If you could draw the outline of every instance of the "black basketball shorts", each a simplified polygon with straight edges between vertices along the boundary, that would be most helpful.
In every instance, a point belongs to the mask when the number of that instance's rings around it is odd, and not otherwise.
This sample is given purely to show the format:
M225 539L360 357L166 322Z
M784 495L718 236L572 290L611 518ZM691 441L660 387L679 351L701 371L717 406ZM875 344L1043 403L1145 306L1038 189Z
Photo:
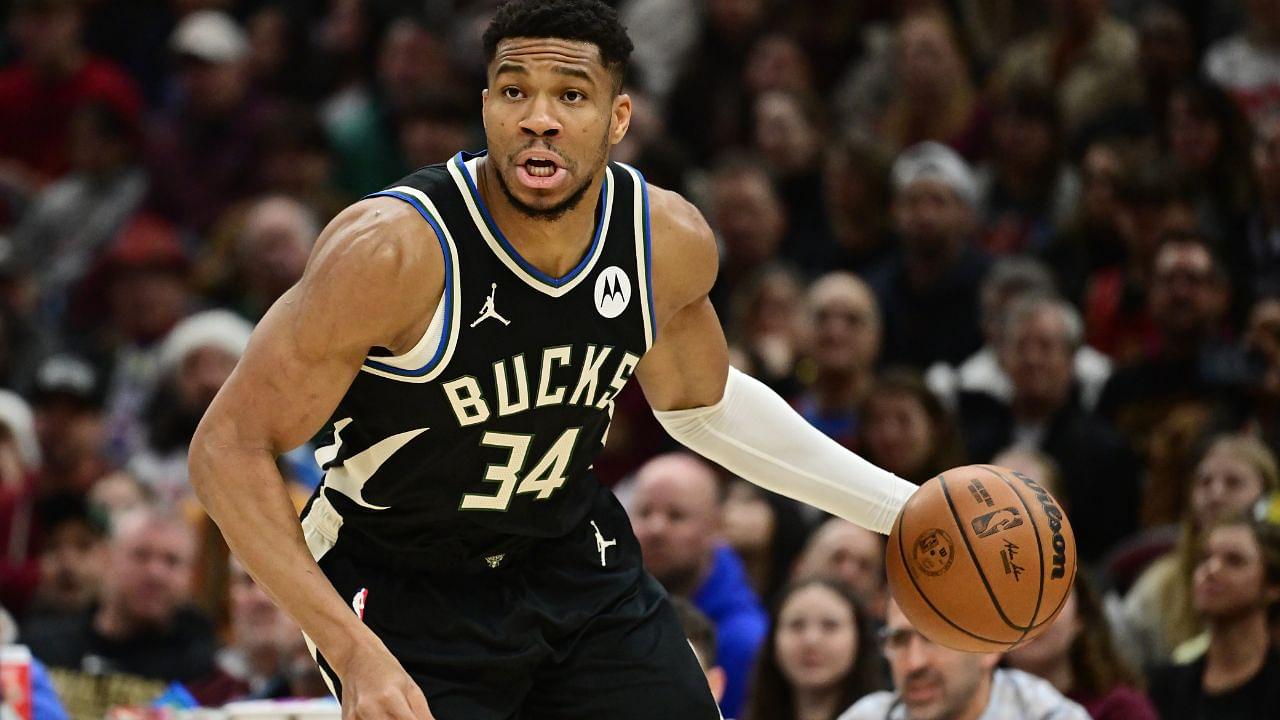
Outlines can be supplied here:
M481 567L409 572L357 560L338 543L318 563L336 589L391 651L424 692L437 720L719 720L720 716L704 676L662 587L642 568L640 550L624 512L610 492L604 489L580 526L563 537L540 541L517 557L489 557ZM319 654L315 659L340 700L342 683Z

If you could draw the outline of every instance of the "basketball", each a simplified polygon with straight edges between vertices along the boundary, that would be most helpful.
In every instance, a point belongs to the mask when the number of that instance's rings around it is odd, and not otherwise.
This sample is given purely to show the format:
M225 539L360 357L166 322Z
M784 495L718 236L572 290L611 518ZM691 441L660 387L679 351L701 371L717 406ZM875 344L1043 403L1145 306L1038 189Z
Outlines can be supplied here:
M886 564L891 593L904 614L923 635L937 644L964 651L993 652L1006 650L1043 632L1060 611L1071 589L1076 571L1076 542L1069 523L1057 500L1034 479L1006 468L988 465L973 465L951 469L926 482L907 502L892 528L886 548Z

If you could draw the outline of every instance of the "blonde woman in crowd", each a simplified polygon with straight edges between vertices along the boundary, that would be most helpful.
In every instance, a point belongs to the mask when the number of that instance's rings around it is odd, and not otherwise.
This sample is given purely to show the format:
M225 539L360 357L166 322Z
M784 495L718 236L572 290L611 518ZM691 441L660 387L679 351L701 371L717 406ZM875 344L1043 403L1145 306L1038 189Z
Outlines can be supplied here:
M1181 535L1173 551L1152 563L1139 578L1124 600L1123 621L1139 660L1145 665L1162 663L1170 659L1175 648L1199 634L1202 627L1191 601L1192 576L1196 565L1197 552L1206 531L1221 519L1243 511L1265 494L1276 491L1280 484L1280 474L1275 457L1261 441L1246 435L1221 435L1212 441L1198 463L1189 483L1189 503L1183 515Z

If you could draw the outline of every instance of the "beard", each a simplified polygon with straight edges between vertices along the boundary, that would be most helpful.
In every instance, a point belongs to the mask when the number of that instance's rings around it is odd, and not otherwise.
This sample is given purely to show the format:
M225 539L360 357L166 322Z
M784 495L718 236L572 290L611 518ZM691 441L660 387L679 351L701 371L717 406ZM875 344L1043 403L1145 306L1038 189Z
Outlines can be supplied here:
M566 213L575 209L581 202L591 184L592 178L588 177L565 199L549 207L536 207L528 204L516 197L500 171L496 173L500 188L510 204L523 215L529 219L546 222L553 222L563 217Z

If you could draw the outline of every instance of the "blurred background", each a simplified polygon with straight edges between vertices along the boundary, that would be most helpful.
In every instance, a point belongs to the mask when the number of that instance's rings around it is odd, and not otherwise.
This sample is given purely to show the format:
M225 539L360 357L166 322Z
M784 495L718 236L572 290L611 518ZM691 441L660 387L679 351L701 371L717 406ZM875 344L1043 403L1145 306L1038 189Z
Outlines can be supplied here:
M716 231L723 257L713 298L739 367L771 385L831 438L915 483L957 464L997 461L1043 479L1069 509L1096 612L1069 627L1063 647L1023 663L1047 677L1075 661L1059 691L1101 697L1120 684L1142 695L1144 669L1204 657L1214 600L1241 588L1196 579L1210 530L1280 489L1275 453L1280 449L1280 0L615 0L636 46L625 89L636 104L631 131L612 156L695 201ZM0 597L70 717L100 718L109 707L150 703L175 681L206 706L244 698L325 695L299 634L234 562L186 483L186 448L202 413L241 355L255 321L301 274L316 234L342 207L420 167L484 145L479 109L486 73L479 38L497 3L478 0L12 0L0 7ZM595 468L629 503L651 572L712 619L727 680L726 713L758 720L800 716L796 699L842 687L839 709L890 680L878 644L796 651L777 622L793 578L830 576L857 604L842 611L870 630L884 619L882 539L740 481L675 451L633 385L619 398L608 447ZM300 507L321 477L307 445L279 460ZM1113 658L1127 673L1091 672L1108 663L1072 650L1090 629L1119 640ZM1272 610L1280 584L1268 571L1244 605Z

